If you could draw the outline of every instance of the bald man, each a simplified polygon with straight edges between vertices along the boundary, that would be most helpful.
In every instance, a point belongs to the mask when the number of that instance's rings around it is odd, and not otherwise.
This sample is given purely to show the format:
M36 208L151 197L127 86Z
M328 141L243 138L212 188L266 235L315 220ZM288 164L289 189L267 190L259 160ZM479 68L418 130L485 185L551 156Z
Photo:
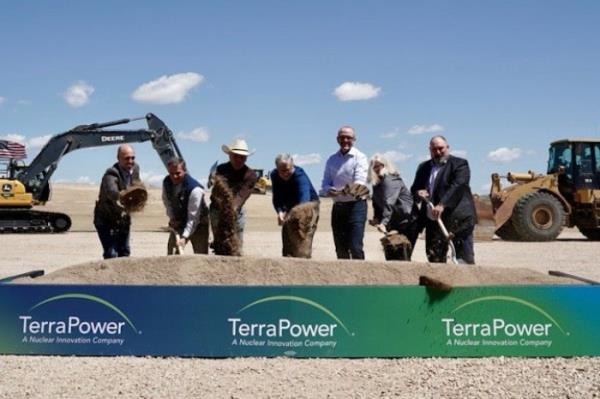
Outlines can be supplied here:
M119 201L120 193L135 183L140 184L139 167L135 162L135 154L133 149L130 145L124 144L118 147L117 156L117 163L106 170L102 179L98 198L94 211L94 224L103 248L103 259L118 257L130 256L129 238L131 219L128 213Z

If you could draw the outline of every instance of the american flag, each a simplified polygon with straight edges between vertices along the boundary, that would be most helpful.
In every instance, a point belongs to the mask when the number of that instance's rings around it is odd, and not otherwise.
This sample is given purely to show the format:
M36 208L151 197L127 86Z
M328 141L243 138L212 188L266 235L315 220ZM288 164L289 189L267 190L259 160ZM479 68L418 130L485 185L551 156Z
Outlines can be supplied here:
M5 140L0 140L0 158L22 159L26 158L26 153L25 146L19 143Z

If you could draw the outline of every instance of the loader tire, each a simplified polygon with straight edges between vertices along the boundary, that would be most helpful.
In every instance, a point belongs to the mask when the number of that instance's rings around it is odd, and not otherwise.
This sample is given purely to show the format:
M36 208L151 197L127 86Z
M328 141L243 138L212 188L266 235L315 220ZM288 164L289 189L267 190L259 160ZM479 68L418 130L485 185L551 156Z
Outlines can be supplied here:
M578 228L583 235L590 240L595 241L600 241L600 228L584 228L578 227Z
M546 192L532 192L525 195L517 201L511 219L513 226L521 241L550 241L555 240L562 230L564 222L565 213L561 203L552 195Z
M510 241L519 241L520 236L519 235L516 231L511 220L510 219L507 221L498 229L495 232L496 235L503 240Z

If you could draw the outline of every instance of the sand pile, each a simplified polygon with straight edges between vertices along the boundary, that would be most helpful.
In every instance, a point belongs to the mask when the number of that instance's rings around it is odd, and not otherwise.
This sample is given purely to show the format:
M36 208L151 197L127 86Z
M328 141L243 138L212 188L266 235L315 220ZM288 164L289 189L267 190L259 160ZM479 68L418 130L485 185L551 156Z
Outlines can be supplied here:
M508 268L456 265L436 265L414 262L323 261L289 258L229 257L219 256L193 255L191 256L170 256L139 258L121 258L90 262L65 268L35 279L23 279L20 283L61 284L127 284L150 285L418 285L420 276L424 275L454 286L552 284L574 284L571 280L545 275L526 268Z

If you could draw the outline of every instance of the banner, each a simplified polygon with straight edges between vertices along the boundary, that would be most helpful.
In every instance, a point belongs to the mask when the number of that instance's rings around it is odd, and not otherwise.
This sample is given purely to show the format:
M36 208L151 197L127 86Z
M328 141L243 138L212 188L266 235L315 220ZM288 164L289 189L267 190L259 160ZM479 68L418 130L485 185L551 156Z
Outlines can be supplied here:
M589 286L496 286L455 288L448 293L433 292L418 286L168 286L0 285L0 354L188 356L212 357L259 356L328 357L409 357L543 356L598 356L600 352L600 288Z

